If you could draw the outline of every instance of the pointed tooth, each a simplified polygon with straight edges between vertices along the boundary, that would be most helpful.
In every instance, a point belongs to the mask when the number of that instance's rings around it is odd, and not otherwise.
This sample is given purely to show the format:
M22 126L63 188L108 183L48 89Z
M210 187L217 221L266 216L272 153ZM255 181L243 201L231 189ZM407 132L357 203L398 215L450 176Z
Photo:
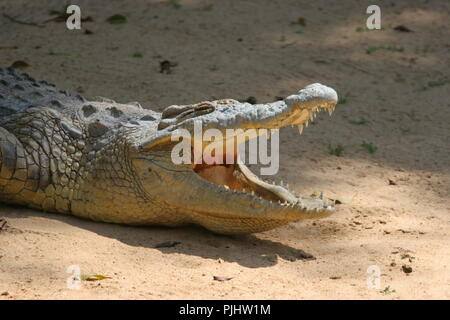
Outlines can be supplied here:
M333 110L331 108L328 108L328 113L331 117Z
M309 120L307 120L305 124L306 129L307 128L309 123Z
M223 186L224 188L229 190L230 189L228 185L225 185Z
M303 130L303 126L304 125L300 124L298 126L298 131L300 135L302 134Z

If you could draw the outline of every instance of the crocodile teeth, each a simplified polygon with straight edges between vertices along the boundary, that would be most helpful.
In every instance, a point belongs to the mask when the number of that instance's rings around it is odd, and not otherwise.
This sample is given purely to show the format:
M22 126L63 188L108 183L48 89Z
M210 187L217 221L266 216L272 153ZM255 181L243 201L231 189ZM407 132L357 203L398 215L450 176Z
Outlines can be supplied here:
M333 110L334 109L330 108L328 110L329 115L331 116L333 112Z
M305 123L305 127L307 128L309 123L309 121L308 119Z
M303 126L304 125L300 124L298 126L298 131L300 135L302 134L303 130Z
M225 185L223 186L224 188L229 190L230 189L228 185Z
M259 186L263 188L272 193L285 202L292 203L297 201L297 198L293 195L286 189L279 185L272 185L261 180L255 175L244 165L238 163L239 168L241 172L250 182Z

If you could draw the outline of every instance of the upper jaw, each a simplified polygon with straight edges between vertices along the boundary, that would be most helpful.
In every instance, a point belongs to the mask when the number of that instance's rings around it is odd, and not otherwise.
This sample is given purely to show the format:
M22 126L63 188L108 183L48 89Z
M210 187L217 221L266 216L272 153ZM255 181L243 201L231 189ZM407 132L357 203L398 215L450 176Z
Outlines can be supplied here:
M169 142L172 134L183 136L189 131L191 137L196 123L201 123L203 130L214 128L223 132L227 129L275 129L290 125L299 125L299 130L302 131L302 126L310 120L319 109L327 109L331 114L338 100L336 90L318 83L306 86L296 94L288 96L285 100L269 103L252 105L248 103L242 103L232 99L204 102L188 106L171 106L164 110L158 127L158 131L145 139L141 140L138 146L140 150L151 148L158 144Z
M292 95L283 100L270 103L253 105L232 100L227 104L211 102L214 111L190 118L186 119L177 125L176 128L192 129L195 121L201 121L204 129L212 128L221 129L233 129L266 128L264 129L279 128L288 125L299 124L308 119L320 108L325 108L331 111L333 110L338 98L334 89L317 83L306 86L296 94Z

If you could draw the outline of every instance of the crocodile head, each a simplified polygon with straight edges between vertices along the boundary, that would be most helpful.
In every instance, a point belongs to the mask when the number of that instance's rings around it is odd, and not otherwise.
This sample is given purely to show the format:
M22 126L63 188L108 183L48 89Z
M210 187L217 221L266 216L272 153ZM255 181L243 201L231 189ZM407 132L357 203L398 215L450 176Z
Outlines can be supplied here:
M231 162L220 163L196 159L191 155L191 163L174 163L173 158L173 149L179 142L171 138L177 135L189 139L193 152L195 146L200 145L202 150L213 142L197 141L195 137L195 123L201 122L203 130L214 129L228 139L224 145L219 157L236 159L236 148L228 148L231 139L225 134L228 129L275 129L290 125L298 125L300 132L317 111L326 110L331 114L337 102L337 93L332 89L320 84L312 84L283 100L272 103L253 105L232 100L220 100L185 106L170 106L164 110L158 124L158 130L147 136L141 134L135 141L131 159L143 189L149 198L174 211L174 218L179 212L190 218L187 221L199 224L215 232L227 234L252 233L271 229L299 219L313 219L327 217L333 212L334 207L321 198L315 199L308 199L296 195L282 186L265 182L254 174L242 163L228 164ZM231 143L235 145L246 140L237 134Z

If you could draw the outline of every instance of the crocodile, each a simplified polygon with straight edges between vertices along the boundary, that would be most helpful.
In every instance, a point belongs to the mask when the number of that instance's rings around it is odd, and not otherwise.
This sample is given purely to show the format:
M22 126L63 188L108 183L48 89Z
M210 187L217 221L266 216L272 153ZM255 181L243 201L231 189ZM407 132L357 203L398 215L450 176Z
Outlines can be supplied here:
M35 79L10 67L0 69L0 202L21 205L48 212L68 214L96 221L134 225L155 225L173 227L197 224L218 234L245 234L266 231L302 219L317 219L327 217L336 210L333 202L322 197L306 198L296 195L283 186L264 182L243 163L229 164L175 164L170 155L175 143L171 138L172 133L182 130L193 131L194 123L200 121L204 129L213 128L223 132L227 129L277 129L290 125L298 125L300 131L319 111L325 110L331 113L337 104L337 93L331 88L317 83L306 86L297 93L272 103L252 104L229 99L202 102L190 105L171 105L160 113L143 107L137 101L123 104L104 98L87 99L80 95L67 92L46 81Z

